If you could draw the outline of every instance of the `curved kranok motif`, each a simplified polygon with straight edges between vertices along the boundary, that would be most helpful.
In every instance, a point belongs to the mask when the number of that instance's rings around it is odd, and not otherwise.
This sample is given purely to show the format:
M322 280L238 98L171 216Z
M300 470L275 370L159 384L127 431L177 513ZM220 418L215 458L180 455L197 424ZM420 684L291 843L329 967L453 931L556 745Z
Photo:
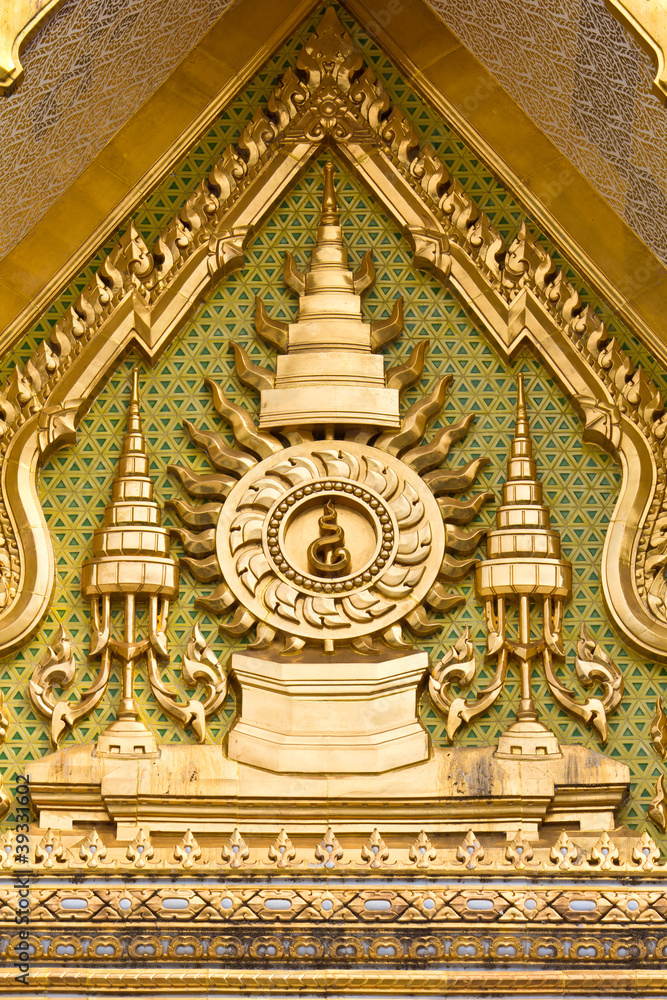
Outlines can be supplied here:
M72 443L81 417L121 355L135 345L154 360L179 331L197 300L243 263L244 249L255 227L324 144L337 149L413 242L415 266L427 268L456 294L505 359L526 341L531 344L586 420L586 437L622 459L624 478L620 498L608 530L601 575L609 615L620 633L648 659L667 660L667 616L664 515L667 510L666 415L663 397L640 369L635 368L595 313L524 225L510 248L462 186L394 104L329 7L298 57L296 71L286 70L264 108L258 109L235 145L228 147L150 249L132 223L71 307L22 369L17 368L0 390L0 648L3 654L21 646L37 628L50 603L55 571L52 544L36 488L36 471L56 448ZM220 472L205 480L189 480L198 497L218 504L236 479ZM237 349L238 374L257 390L269 389L274 375L257 365L251 370ZM373 332L374 347L390 338L401 319L398 305L394 316ZM387 377L387 389L401 389L420 355ZM373 281L368 257L355 277L358 295ZM298 295L303 277L288 256L285 279ZM265 331L279 343L284 332L275 321ZM299 431L289 428L280 438L296 443Z
M487 534L487 557L476 570L476 590L484 602L487 628L487 658L497 663L489 683L470 701L453 693L454 686L469 688L476 674L474 651L467 632L431 671L428 690L435 706L447 718L447 732L450 742L461 725L470 722L493 705L503 689L510 661L514 659L520 668L521 694L516 723L511 730L516 752L536 741L545 744L546 729L539 723L530 678L534 661L540 658L547 684L556 701L572 715L595 728L603 743L607 736L607 716L619 706L623 692L623 678L618 668L582 625L575 662L576 675L586 689L597 682L604 690L601 698L590 697L582 703L559 681L554 662L565 657L562 638L563 604L571 595L571 564L561 557L560 534L551 527L549 510L543 500L530 431L523 380L523 375L519 375L515 429L502 503L497 512L497 526ZM507 613L509 601L518 604L519 634L515 639L509 636ZM531 629L531 604L541 605L541 630Z
M200 742L205 738L205 718L220 707L226 693L226 677L197 629L193 634L183 665L183 678L193 686L200 682L208 688L205 704L193 699L182 705L176 693L162 681L162 669L169 660L167 625L170 603L179 593L179 570L176 560L170 555L169 530L161 525L161 511L154 494L140 410L138 368L134 368L127 426L110 503L106 507L103 525L94 531L93 556L82 565L81 590L90 602L91 639L88 659L100 662L94 682L79 700L55 699L54 689L71 687L77 672L69 638L62 627L57 641L36 667L29 685L30 698L37 711L51 722L51 741L56 748L62 735L94 710L106 692L114 662L120 666L122 695L116 721L100 737L101 753L106 746L113 752L136 752L137 746L153 747L155 740L140 720L134 693L135 669L143 660L153 695L165 713L185 727L191 726ZM147 628L144 638L137 634L137 607L147 605ZM115 634L112 604L123 606L123 635Z
M336 644L352 644L359 652L374 653L378 639L395 648L406 645L402 625L421 637L441 628L427 616L427 606L443 613L464 600L444 585L461 579L475 566L474 553L487 529L465 529L493 494L483 493L464 501L455 497L473 484L483 459L455 471L441 467L451 447L465 436L473 415L439 429L429 442L422 443L426 430L441 412L451 376L439 379L431 393L400 415L400 395L421 377L426 344L420 344L406 363L385 374L383 357L375 352L402 332L402 300L385 321L363 322L360 300L375 278L372 256L366 255L357 273L350 272L336 202L333 164L326 163L321 217L309 270L302 274L290 253L285 258L284 279L299 296L299 315L295 323L275 323L258 300L256 312L256 332L279 349L275 373L257 369L242 350L236 349L237 373L244 383L260 389L259 426L245 410L228 402L217 385L208 381L218 413L230 424L239 448L231 448L219 433L201 432L187 424L191 439L206 453L215 471L201 476L179 466L171 469L192 496L213 501L196 506L177 501L173 504L185 526L175 529L187 553L181 562L202 582L222 581L210 599L199 600L209 611L234 614L220 626L234 636L258 629L253 648L263 648L282 638L284 652L297 652L307 643L320 643L330 653Z

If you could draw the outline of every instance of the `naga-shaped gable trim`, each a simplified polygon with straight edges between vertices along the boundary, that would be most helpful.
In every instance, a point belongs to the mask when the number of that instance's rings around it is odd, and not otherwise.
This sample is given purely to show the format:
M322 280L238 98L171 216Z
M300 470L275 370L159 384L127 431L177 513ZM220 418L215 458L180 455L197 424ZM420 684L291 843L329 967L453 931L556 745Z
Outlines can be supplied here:
M649 658L667 661L667 601L663 569L667 559L663 528L666 485L665 450L667 416L661 395L609 337L602 322L524 226L510 248L428 144L424 143L369 68L330 8L299 54L295 69L286 71L264 109L257 110L236 146L230 146L149 250L132 223L101 268L22 371L17 369L0 394L1 438L0 649L4 654L26 642L47 611L55 575L52 545L37 494L37 473L54 449L73 442L77 425L106 377L127 351L137 346L149 360L156 360L211 288L244 263L244 250L252 234L305 166L326 147L332 149L365 183L412 243L415 266L428 270L454 292L506 360L528 341L585 419L586 437L619 458L624 472L621 494L607 534L601 574L610 619L628 642Z

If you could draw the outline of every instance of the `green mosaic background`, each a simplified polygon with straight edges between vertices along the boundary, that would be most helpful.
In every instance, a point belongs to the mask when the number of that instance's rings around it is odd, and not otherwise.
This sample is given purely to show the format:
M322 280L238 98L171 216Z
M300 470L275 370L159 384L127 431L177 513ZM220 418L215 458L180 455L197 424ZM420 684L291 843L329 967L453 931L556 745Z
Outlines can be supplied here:
M405 335L387 351L389 364L405 357L411 345L425 336L432 340L424 378L408 395L407 406L447 371L455 375L442 417L447 423L472 410L477 417L465 441L454 448L449 464L460 465L481 454L492 460L479 476L478 489L492 489L499 497L514 423L513 408L517 372L526 373L533 432L545 496L561 534L564 555L573 562L574 590L566 612L567 675L572 676L574 650L580 625L584 621L623 671L627 690L621 707L610 720L606 753L629 762L633 776L633 794L620 819L634 827L644 827L646 805L662 766L651 746L649 728L656 698L667 689L662 669L642 661L618 643L605 617L598 579L605 532L620 487L620 471L610 458L582 441L582 427L569 404L538 362L525 351L509 370L470 322L460 305L430 277L412 268L410 250L393 223L354 178L338 166L338 197L352 266L372 247L378 274L377 284L363 299L366 319L386 315L399 293L406 297ZM322 161L312 166L277 208L249 247L246 267L217 289L152 371L142 368L142 405L157 494L161 500L184 494L165 472L174 459L202 472L208 468L205 458L189 443L181 424L186 417L201 428L222 430L202 381L208 376L218 380L231 398L257 412L256 396L235 380L230 342L240 342L257 362L272 365L271 351L253 336L254 297L259 293L275 318L295 319L295 299L281 283L282 253L289 248L305 267L319 211ZM48 729L27 700L27 683L32 670L61 623L69 630L80 665L79 689L87 687L88 608L79 593L81 562L89 555L93 529L100 523L116 467L129 395L129 372L136 359L128 358L108 383L82 424L77 445L55 456L42 471L41 499L55 541L57 584L53 606L42 631L24 651L0 664L0 686L15 722L0 755L9 785L26 762L49 752ZM485 168L408 87L385 57L340 10L339 14L389 92L510 242L525 215ZM292 63L318 16L293 37L218 120L211 132L147 201L137 216L137 227L149 244L226 145L235 140L258 104L265 102L280 73ZM178 663L195 619L222 659L229 654L233 644L218 636L216 621L194 608L194 599L203 589L184 573L180 601L172 610L169 629L175 663L165 676L178 684ZM467 603L449 616L441 634L422 647L439 657L468 624L481 655L485 636L481 610L469 583L461 588ZM456 740L469 745L494 742L511 721L519 697L513 667L501 702ZM101 259L108 246L55 303L2 367L25 362L55 320L76 297ZM600 748L596 738L556 707L542 680L537 676L534 688L542 716L562 740ZM144 717L165 742L191 739L160 712L140 672L136 688ZM90 741L113 717L120 690L115 679L100 706L63 744ZM593 299L631 355L667 388L667 380L637 342ZM209 740L218 741L234 715L233 699L209 726ZM445 743L443 722L424 701L422 716L436 743ZM478 520L492 522L492 510Z

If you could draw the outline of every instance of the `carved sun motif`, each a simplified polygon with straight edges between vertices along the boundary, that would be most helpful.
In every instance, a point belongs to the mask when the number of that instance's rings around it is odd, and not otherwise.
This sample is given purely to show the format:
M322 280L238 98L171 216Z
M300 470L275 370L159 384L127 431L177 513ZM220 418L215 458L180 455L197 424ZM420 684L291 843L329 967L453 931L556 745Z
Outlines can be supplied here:
M288 252L283 273L287 285L300 297L297 323L272 321L258 299L255 320L256 333L283 353L274 372L253 364L239 345L235 345L237 376L261 394L259 427L245 409L228 401L217 384L208 380L218 414L229 423L240 448L231 448L219 433L203 432L186 423L191 440L205 451L216 472L201 477L181 467L171 467L191 496L210 500L198 508L177 500L173 503L185 527L177 529L187 554L182 563L202 582L222 581L212 597L198 602L219 615L234 610L233 618L220 627L237 636L257 627L255 650L282 639L284 652L298 652L307 643L319 643L330 653L336 644L350 643L360 652L374 653L378 639L393 647L406 646L403 624L422 637L441 627L428 619L426 607L446 612L464 599L445 590L444 583L463 578L473 566L472 555L487 529L464 530L492 494L480 494L464 502L451 497L471 487L485 458L453 471L440 468L452 445L465 436L473 415L439 429L430 441L422 443L427 427L441 413L450 376L441 377L430 394L416 401L400 418L400 395L422 377L427 341L420 342L406 362L386 372L377 351L400 334L403 324L403 300L398 298L388 319L364 323L359 300L376 279L372 255L367 252L357 272L350 270L336 203L333 163L325 165L322 210L309 272L302 273Z
M224 579L238 601L269 628L312 641L321 640L323 627L344 642L390 628L423 600L433 584L444 555L444 529L435 498L408 466L371 448L350 442L338 447L336 442L314 442L305 450L303 445L290 448L275 459L265 460L232 491L222 511L216 534L218 561L228 568ZM318 560L314 569L307 555L314 545L327 546L327 535L320 536L320 523L328 506L349 555L340 571L323 569L326 563Z
M243 450L228 447L220 433L200 431L187 422L190 438L206 452L216 471L201 476L177 465L170 468L193 497L210 501L196 506L177 499L170 502L186 527L176 529L187 554L181 561L201 583L222 581L210 598L200 598L197 604L218 615L235 612L219 626L232 635L244 635L257 626L254 648L263 648L282 637L285 652L298 652L307 642L324 644L329 651L335 643L350 643L359 651L374 652L378 639L393 647L407 645L402 626L423 637L438 630L442 623L428 619L427 607L444 613L464 601L444 585L464 578L474 566L472 555L487 530L465 528L493 494L483 492L463 501L455 496L471 487L485 459L476 459L461 469L440 468L452 445L465 435L472 416L440 429L429 443L419 444L427 426L441 409L449 377L440 380L431 394L408 409L399 432L367 432L368 443L358 442L359 432L350 431L342 440L324 438L293 444L277 435L259 434L246 411L227 400L216 384L209 381L218 413L230 423ZM350 564L339 572L314 571L307 552L321 534L320 520L331 502ZM402 368L403 389L419 379L423 368L425 341ZM248 358L236 346L238 368L242 378Z

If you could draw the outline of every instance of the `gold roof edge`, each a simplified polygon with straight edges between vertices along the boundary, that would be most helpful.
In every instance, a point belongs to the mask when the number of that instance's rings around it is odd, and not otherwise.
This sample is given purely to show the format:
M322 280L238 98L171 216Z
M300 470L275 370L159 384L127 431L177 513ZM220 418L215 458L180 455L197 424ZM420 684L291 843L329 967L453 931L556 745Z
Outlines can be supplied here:
M223 106L311 12L318 6L317 0L302 0L296 6L287 0L256 0L253 7L259 25L268 26L269 35L239 67L237 53L247 51L247 34L235 6L223 13L219 21L148 99L15 248L0 261L0 355L10 350L97 250L169 172L191 144L203 135ZM493 120L462 112L442 75L448 54L457 53L459 85L490 76L485 69L421 0L395 11L386 27L379 26L375 10L362 0L340 1L380 44L417 89L494 172L596 291L604 297L663 365L667 365L667 351L661 334L667 269L500 87L495 91L502 110ZM182 107L172 121L160 111L168 138L159 154L136 147L136 135L143 121L176 100L177 95L190 92L201 61L214 58L222 85L204 100L196 88L191 120L182 126ZM567 188L578 204L595 205L596 228L592 230L557 197L547 208L535 194L534 186L546 169L562 164L573 171L573 184ZM85 203L91 234L62 227L62 219L80 215ZM515 152L510 130L497 126L507 117L516 119L527 138ZM44 245L54 263L46 275L36 272L30 262ZM617 248L601 267L599 250L612 235ZM421 64L421 51L433 52L433 45L438 53L437 63ZM119 164L138 164L129 172Z

